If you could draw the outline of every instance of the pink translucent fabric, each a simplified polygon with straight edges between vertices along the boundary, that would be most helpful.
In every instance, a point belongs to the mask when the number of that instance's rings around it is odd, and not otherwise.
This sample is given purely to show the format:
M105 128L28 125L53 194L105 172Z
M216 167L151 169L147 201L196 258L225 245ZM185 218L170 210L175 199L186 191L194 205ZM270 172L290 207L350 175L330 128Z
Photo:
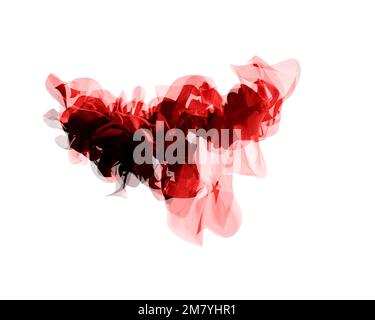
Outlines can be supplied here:
M124 194L126 186L135 186L142 182L148 186L157 199L165 200L168 211L168 222L172 230L181 237L194 243L202 244L203 229L209 229L220 236L227 237L233 235L241 225L241 211L233 195L232 178L234 173L261 177L265 175L265 165L258 142L276 133L280 122L280 113L283 102L292 94L298 81L300 70L297 60L289 60L270 66L258 57L253 57L246 65L231 67L238 76L239 82L225 95L220 95L211 79L201 76L186 76L178 79L169 87L159 88L157 97L148 103L144 103L144 90L138 86L134 91L131 100L127 101L123 93L119 98L104 90L94 80L84 78L65 83L53 75L49 76L46 83L48 91L60 103L60 110L51 110L45 114L45 120L50 126L63 129L66 135L57 137L56 141L61 146L69 150L70 158L73 163L90 160L96 165L100 176L117 184L116 192ZM164 130L179 129L186 135L186 147L199 146L193 154L194 162L170 163L166 160L159 161L160 146L155 143L159 128L157 123L162 123ZM139 142L133 140L133 135L138 129L147 132L147 138L153 146L153 163L136 164L133 158L133 153ZM211 141L205 136L195 132L200 129L228 130L230 134L226 144L222 139ZM163 151L172 143L164 141ZM239 138L235 140L233 132L239 132Z

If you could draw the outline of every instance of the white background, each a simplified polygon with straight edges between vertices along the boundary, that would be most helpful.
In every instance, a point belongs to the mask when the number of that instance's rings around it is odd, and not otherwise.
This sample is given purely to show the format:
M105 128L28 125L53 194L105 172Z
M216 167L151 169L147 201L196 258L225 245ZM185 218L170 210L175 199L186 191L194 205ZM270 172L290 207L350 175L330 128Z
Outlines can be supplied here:
M373 1L130 1L2 1L0 5L0 89L1 184L0 217L0 298L240 298L375 298L374 116L375 26ZM282 122L278 134L261 143L269 173L265 179L235 176L235 193L242 209L243 223L239 232L226 240L206 231L203 248L178 239L167 227L164 203L155 200L146 187L129 190L127 199L107 196L115 187L96 178L90 166L71 165L66 151L56 146L54 139L60 132L46 127L41 115L58 104L45 90L44 81L51 71L66 81L79 77L92 77L116 95L123 89L130 95L135 85L144 85L148 98L154 97L154 85L171 84L177 77L189 74L202 74L213 78L223 94L237 81L228 64L243 64L255 54L272 64L290 58L298 59L302 68L301 80L293 96L284 105Z

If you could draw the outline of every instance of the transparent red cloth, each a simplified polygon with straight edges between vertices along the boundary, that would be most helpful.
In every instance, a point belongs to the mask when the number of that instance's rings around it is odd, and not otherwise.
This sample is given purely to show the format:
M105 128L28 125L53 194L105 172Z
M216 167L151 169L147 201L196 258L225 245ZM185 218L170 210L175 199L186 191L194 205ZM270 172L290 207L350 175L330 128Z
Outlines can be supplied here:
M131 100L127 101L124 95L117 97L105 90L94 80L83 78L66 83L51 74L47 79L46 86L51 95L60 103L60 109L47 112L44 117L49 126L61 128L67 135L56 138L58 144L69 150L71 162L92 161L97 167L99 175L117 184L117 192L123 194L127 185L133 186L142 183L148 186L157 199L165 200L168 211L168 221L171 229L184 239L198 244L202 243L203 229L208 229L223 237L232 236L239 228L241 221L241 211L233 195L232 178L234 173L256 176L265 176L265 166L258 142L276 133L280 122L280 112L284 101L292 94L299 79L300 69L297 60L288 60L272 66L255 56L245 65L231 67L238 76L239 82L225 95L221 95L216 89L212 80L202 76L186 76L178 79L149 103L144 102L144 91L139 86L135 89ZM169 160L165 151L172 147L173 140L164 139L161 144L157 142L158 137L169 131L174 135L178 128L184 135L184 146L186 150L195 149L188 155L184 155L183 161L178 163ZM134 159L134 153L140 141L134 141L134 134L140 130L151 147L152 162L138 164ZM209 136L208 132L227 133L226 140L221 136Z

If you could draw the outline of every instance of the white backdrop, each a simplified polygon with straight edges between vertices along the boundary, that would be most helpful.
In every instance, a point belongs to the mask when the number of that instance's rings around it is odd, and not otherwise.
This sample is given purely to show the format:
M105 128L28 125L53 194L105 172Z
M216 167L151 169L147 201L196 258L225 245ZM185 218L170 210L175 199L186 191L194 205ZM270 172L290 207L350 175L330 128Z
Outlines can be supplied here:
M298 298L375 298L374 125L374 93L375 51L373 33L375 26L373 1L194 1L3 1L0 5L1 156L0 245L0 298ZM79 77L92 77L116 95L123 89L129 94L136 85L144 85L148 98L154 97L154 85L170 84L178 77L188 74L203 74L214 79L221 93L225 93L237 81L228 64L243 64L254 55L258 55L271 64L290 58L298 58L302 69L301 80L293 96L284 105L282 122L278 134L261 144L269 172L265 179L235 176L235 192L243 213L243 224L236 236L225 239L206 231L203 248L179 239L168 229L164 204L155 200L146 187L129 190L127 199L105 196L114 190L114 186L101 181L93 174L90 166L73 165L69 162L67 152L56 145L54 139L60 132L46 127L41 115L58 104L45 90L44 81L51 71L66 81Z

